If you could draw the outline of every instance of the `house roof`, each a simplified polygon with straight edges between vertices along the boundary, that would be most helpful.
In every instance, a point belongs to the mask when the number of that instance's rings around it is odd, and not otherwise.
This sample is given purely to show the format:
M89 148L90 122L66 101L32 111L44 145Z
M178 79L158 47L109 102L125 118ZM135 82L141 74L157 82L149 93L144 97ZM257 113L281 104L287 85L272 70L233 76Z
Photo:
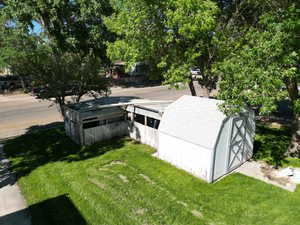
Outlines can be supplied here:
M209 149L213 149L218 137L219 131L222 125L223 121L227 116L219 110L218 105L223 102L219 100L198 97L188 96L183 96L168 106L165 110L159 127L159 131L168 135L173 136L178 138L201 146Z

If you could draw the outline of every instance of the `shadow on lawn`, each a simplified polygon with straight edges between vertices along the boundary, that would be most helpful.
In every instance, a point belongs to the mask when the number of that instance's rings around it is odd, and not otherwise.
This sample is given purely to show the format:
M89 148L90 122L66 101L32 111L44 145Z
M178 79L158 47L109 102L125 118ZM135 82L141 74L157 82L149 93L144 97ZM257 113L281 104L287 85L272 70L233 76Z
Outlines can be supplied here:
M63 128L59 127L46 130L41 130L31 131L19 137L6 141L5 144L4 149L7 155L11 160L11 169L16 173L17 179L26 175L38 167L50 162L65 161L70 162L88 159L122 147L125 143L125 139L118 138L94 144L90 146L80 146L75 143L68 137L67 137ZM45 126L48 126L52 127L49 124Z
M44 201L30 206L28 209L19 211L0 217L0 224L24 224L28 225L30 224L26 221L27 217L29 222L29 217L30 219L29 213L31 216L32 225L87 225L87 223L78 210L69 198L65 194L57 197L50 199Z
M256 131L256 135L254 144L253 155L254 160L263 160L275 166L275 167L282 166L283 163L287 162L286 157L286 153L288 149L290 143L291 137L291 131L287 128L272 128L261 124L257 124Z

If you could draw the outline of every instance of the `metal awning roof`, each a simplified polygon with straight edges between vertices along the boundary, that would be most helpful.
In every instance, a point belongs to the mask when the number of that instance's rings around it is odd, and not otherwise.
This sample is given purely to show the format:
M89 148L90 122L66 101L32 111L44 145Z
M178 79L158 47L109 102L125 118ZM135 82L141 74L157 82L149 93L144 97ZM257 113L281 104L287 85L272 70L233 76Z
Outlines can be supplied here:
M90 100L74 104L70 104L66 106L71 109L80 113L92 112L97 113L98 110L99 112L104 108L122 107L139 106L150 109L159 111L163 111L172 101L154 101L146 99L143 99L131 97L105 97L103 98Z

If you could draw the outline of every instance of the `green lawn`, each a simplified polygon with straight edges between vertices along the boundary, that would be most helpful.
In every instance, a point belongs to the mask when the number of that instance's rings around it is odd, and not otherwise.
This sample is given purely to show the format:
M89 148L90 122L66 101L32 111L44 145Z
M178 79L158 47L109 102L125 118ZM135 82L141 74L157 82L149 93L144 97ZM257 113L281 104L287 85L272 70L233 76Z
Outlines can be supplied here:
M256 134L254 146L254 159L266 161L266 162L275 166L289 166L291 159L286 158L285 153L289 146L291 138L291 133L290 129L286 128L274 128L260 124L257 124L256 129ZM300 162L299 160L292 160L295 163Z
M278 225L295 225L300 224L300 189L292 193L239 174L231 174L215 184L208 184L162 161L151 156L153 149L126 139L117 139L84 148L77 146L64 135L64 131L56 129L27 134L10 141L5 145L5 149L12 161L13 168L17 173L18 181L30 207L34 225L79 225L89 224L98 225L102 224L109 225L148 225L152 224L185 225L192 224L199 225L203 224L212 225L255 225Z

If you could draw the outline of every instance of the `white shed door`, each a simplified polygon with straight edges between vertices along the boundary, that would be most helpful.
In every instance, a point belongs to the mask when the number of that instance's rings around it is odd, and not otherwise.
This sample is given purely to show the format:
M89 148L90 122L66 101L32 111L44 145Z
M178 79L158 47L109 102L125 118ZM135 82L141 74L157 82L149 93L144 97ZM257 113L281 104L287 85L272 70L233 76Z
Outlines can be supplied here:
M228 154L227 169L228 172L236 168L249 159L252 155L252 149L253 145L251 140L252 140L253 133L251 125L246 117L237 117L239 118L234 118L232 122L232 133L231 131L229 150Z

